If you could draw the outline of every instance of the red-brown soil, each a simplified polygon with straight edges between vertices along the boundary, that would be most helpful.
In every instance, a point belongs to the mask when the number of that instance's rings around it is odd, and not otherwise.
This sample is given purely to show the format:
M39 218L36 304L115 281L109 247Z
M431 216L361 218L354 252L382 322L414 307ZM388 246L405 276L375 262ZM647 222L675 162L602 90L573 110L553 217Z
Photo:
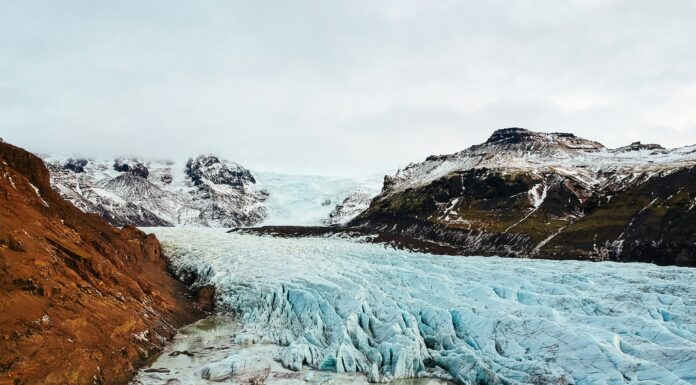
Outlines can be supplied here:
M187 296L185 286L170 276L157 239L131 227L120 229L111 226L98 216L83 213L67 202L51 189L47 169L39 158L17 147L0 142L0 384L122 384L127 382L139 366L161 349L177 328L200 317L201 313Z

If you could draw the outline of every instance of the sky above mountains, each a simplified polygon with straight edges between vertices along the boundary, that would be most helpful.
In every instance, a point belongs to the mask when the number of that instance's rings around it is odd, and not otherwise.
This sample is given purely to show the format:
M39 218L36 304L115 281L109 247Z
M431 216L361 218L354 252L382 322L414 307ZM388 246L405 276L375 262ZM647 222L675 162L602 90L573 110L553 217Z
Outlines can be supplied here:
M390 171L433 154L452 153L485 140L495 129L516 126L542 131L566 131L616 147L639 140L673 147L696 143L696 1L684 0L390 1L205 1L58 1L0 2L0 137L33 151L65 155L143 155L161 158L183 158L202 152L212 152L256 170L335 175L364 175Z

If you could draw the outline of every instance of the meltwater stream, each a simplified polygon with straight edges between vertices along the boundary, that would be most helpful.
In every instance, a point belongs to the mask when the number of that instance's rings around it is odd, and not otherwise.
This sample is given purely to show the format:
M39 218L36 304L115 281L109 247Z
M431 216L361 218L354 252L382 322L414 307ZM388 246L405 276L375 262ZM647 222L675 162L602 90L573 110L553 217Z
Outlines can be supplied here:
M279 384L322 383L349 384L409 378L435 378L462 384L696 384L696 273L695 269L637 264L441 256L409 252L344 238L285 238L227 233L219 229L156 228L147 230L157 233L178 274L197 273L197 285L216 285L218 309L228 312L184 329L173 344L150 368L141 371L133 383L152 384L257 383ZM417 380L422 384L440 380Z

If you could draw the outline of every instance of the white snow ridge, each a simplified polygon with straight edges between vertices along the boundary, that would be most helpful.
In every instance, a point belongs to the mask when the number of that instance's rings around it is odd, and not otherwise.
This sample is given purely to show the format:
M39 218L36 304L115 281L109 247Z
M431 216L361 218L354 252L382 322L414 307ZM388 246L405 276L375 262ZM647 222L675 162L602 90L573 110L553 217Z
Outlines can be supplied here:
M231 377L243 356L251 357L262 346L274 346L275 359L292 370L311 368L340 373L364 373L371 382L412 377L434 377L463 384L696 384L696 276L693 269L626 263L530 260L475 257L451 257L408 252L339 237L290 239L225 233L219 229L151 228L162 242L178 274L197 273L197 285L214 284L217 288L216 305L237 315L241 326L224 343L249 343L213 364L194 361L188 374L158 374L158 382L148 382L145 372L137 376L140 383L163 383L180 375L176 383L204 383L222 367Z

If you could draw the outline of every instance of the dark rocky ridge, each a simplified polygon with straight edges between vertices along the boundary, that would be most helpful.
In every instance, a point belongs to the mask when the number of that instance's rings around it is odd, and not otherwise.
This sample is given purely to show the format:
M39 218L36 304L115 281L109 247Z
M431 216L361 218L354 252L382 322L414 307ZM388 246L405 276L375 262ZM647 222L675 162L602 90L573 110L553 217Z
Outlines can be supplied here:
M232 169L228 167L223 167L220 161L216 156L208 155L204 156L200 156L194 159L189 159L186 166L186 172L196 186L203 184L204 178L216 184L227 185L235 187L243 188L245 182L256 183L255 179L250 172L251 171L242 168Z
M614 151L619 152L623 152L643 150L664 150L664 147L658 144L644 144L639 141L638 142L634 142L627 146L621 147L614 150Z
M147 167L141 163L128 162L121 160L117 160L113 166L114 170L125 173L131 173L140 177L147 179L149 175L149 171Z
M550 133L539 133L520 128L515 127L496 130L487 140L486 142L478 146L472 146L472 149L491 147L495 147L500 151L508 151L512 149L523 149L527 151L541 151L546 148L555 146L564 149L589 151L592 152L601 150L605 148L602 144L597 142L578 137L571 133L562 133L558 132Z
M423 163L409 166L392 177L386 177L382 193L372 201L370 208L351 222L349 226L395 233L454 246L464 254L496 255L532 258L638 261L669 265L696 266L696 162L692 159L696 149L664 150L661 146L636 143L616 150L607 149L600 144L568 134L545 134L515 128L496 131L486 142L456 154L430 157ZM636 152L635 158L622 158L626 152Z
M397 249L442 255L460 255L461 251L458 247L441 244L432 241L424 240L392 232L380 231L373 231L369 229L361 228L349 228L333 226L262 226L250 228L237 228L229 230L228 233L238 233L289 238L316 237L324 238L330 236L337 236L355 238L361 238L362 242L370 243L383 244Z
M63 166L64 169L72 171L76 173L84 173L84 167L88 164L88 160L84 159L72 159L72 158L67 160Z

